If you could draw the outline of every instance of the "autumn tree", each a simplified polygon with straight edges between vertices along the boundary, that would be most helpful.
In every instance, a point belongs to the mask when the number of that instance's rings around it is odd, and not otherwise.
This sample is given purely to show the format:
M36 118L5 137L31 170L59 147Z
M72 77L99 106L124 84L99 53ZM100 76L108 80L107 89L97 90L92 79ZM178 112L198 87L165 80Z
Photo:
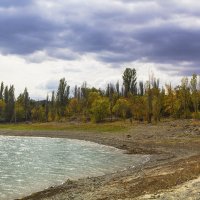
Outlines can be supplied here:
M109 116L110 112L110 107L109 109L110 104L109 103L109 99L104 97L100 97L96 99L95 99L92 104L91 108L90 112L91 110L91 117L94 122L102 122L105 118Z
M113 84L111 83L110 82L107 86L106 92L106 96L109 98L110 106L111 122L112 120L113 108L116 102L119 97L119 91L116 91L120 88L115 88Z
M35 121L40 122L44 122L46 121L45 112L45 108L40 104L39 103L38 101L31 111L32 120Z
M30 120L31 114L30 99L29 94L27 88L25 88L23 93L22 93L17 97L16 106L16 120L19 121L25 121Z
M70 116L75 116L80 113L80 105L77 98L74 98L70 99L68 107L69 108L69 112Z
M130 103L130 107L133 119L141 121L144 121L146 118L146 109L145 109L146 107L145 100L144 96L138 95L137 96L133 96L130 98L129 99Z
M0 99L0 122L4 122L5 120L4 109L5 111L5 103L3 99Z
M173 89L171 84L166 84L165 86L166 90L166 94L164 98L165 98L164 103L164 111L165 115L169 117L170 116L174 116L175 112L175 93Z
M119 99L118 99L113 109L113 111L115 114L117 116L123 119L124 121L128 115L128 113L130 110L130 105L128 101L126 100L128 99L121 98Z

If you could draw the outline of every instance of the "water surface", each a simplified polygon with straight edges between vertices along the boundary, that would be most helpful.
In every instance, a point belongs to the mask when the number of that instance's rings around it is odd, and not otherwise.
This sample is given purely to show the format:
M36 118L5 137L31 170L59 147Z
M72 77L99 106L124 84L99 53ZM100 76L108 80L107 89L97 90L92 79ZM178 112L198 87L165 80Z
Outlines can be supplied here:
M8 200L25 196L34 192L42 190L50 186L60 184L69 179L76 179L85 177L102 175L119 170L123 170L124 168L132 166L133 167L144 162L149 158L148 156L130 155L124 154L122 151L115 148L97 144L91 142L75 140L56 138L21 137L10 137L0 136L0 200Z

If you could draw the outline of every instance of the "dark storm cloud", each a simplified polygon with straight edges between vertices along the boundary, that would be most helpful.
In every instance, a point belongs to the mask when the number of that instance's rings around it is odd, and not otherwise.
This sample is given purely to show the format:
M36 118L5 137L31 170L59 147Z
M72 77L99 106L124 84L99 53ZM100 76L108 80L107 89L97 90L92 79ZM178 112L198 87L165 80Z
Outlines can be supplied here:
M200 37L199 30L190 30L181 28L174 26L162 26L158 28L145 28L133 34L134 38L141 42L144 50L140 55L146 57L150 60L156 62L161 62L159 63L166 62L173 63L186 61L189 62L193 62L197 63L200 61L199 57L200 43L198 43Z
M0 8L14 7L16 11L0 11L0 24L1 28L0 37L0 49L3 54L15 54L24 56L39 51L45 51L51 57L69 60L76 59L81 55L93 53L99 61L110 63L117 67L121 63L130 62L138 60L145 60L152 63L161 63L177 65L182 72L187 73L184 67L181 63L186 62L190 63L192 71L199 71L200 57L199 58L200 44L200 33L199 35L200 28L199 21L196 25L189 26L196 20L200 20L198 12L200 5L193 0L189 4L184 0L178 3L172 0L165 2L156 0L146 1L113 0L112 2L102 1L100 5L97 1L89 1L89 4L79 1L69 1L67 2L59 1L55 3L59 6L52 9L48 5L55 2L50 0L46 1L22 1L12 0L0 2ZM40 2L45 4L36 4ZM51 3L47 5L44 3Z
M0 35L0 49L1 49L3 53L8 54L12 53L13 54L28 54L38 50L44 49L49 45L49 41L54 41L54 35L58 28L57 26L53 24L48 21L41 18L37 16L26 14L25 16L22 14L18 14L17 16L13 15L8 16L4 16L0 14L0 24L1 28Z

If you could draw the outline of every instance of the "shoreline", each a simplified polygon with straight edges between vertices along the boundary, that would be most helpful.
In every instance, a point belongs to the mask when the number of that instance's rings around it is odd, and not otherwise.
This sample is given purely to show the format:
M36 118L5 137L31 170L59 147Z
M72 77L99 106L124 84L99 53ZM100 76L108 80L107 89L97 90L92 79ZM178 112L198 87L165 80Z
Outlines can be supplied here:
M24 131L0 130L0 135L9 136L24 136L65 138L83 140L89 141L125 150L130 154L151 154L153 159L141 166L132 169L130 168L124 171L107 174L103 176L80 179L76 181L68 180L63 184L59 186L55 186L23 198L20 200L35 200L44 199L46 200L61 199L127 199L125 198L133 199L137 198L148 193L151 194L157 193L162 190L168 189L185 182L199 177L200 175L199 162L200 164L200 138L199 134L191 134L183 135L183 131L186 132L193 126L188 125L192 122L187 121L187 129L185 127L185 121L180 120L175 122L163 122L156 126L152 125L140 124L134 126L134 128L125 133L103 133L94 132L60 131ZM187 173L187 177L184 170L188 170L192 173ZM146 184L152 181L154 185ZM191 141L191 136L195 139ZM142 180L143 187L140 186ZM173 172L173 176L169 175ZM175 176L178 181L175 181ZM162 181L166 179L164 183Z

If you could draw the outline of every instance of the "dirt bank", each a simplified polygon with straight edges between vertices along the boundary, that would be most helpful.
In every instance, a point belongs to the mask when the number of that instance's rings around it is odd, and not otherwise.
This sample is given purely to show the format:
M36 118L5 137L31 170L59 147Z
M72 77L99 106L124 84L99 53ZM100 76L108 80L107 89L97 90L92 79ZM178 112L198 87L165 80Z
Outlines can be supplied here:
M41 199L50 200L57 199L61 200L74 199L79 200L83 199L87 200L114 199L135 199L149 198L158 199L162 197L164 199L166 194L165 190L178 191L178 185L185 183L190 180L195 179L197 180L195 183L198 187L198 177L200 176L200 122L192 120L180 120L178 121L170 121L162 122L157 125L152 125L136 123L133 124L126 133L114 133L82 132L40 131L14 131L4 130L0 131L1 135L39 136L46 137L62 137L87 140L124 149L129 153L152 154L152 160L144 165L136 168L99 177L81 179L77 181L72 181L68 180L65 184L37 193L22 199L25 200L37 200ZM193 194L194 199L198 199L199 195L198 192ZM188 182L188 192L192 184Z

